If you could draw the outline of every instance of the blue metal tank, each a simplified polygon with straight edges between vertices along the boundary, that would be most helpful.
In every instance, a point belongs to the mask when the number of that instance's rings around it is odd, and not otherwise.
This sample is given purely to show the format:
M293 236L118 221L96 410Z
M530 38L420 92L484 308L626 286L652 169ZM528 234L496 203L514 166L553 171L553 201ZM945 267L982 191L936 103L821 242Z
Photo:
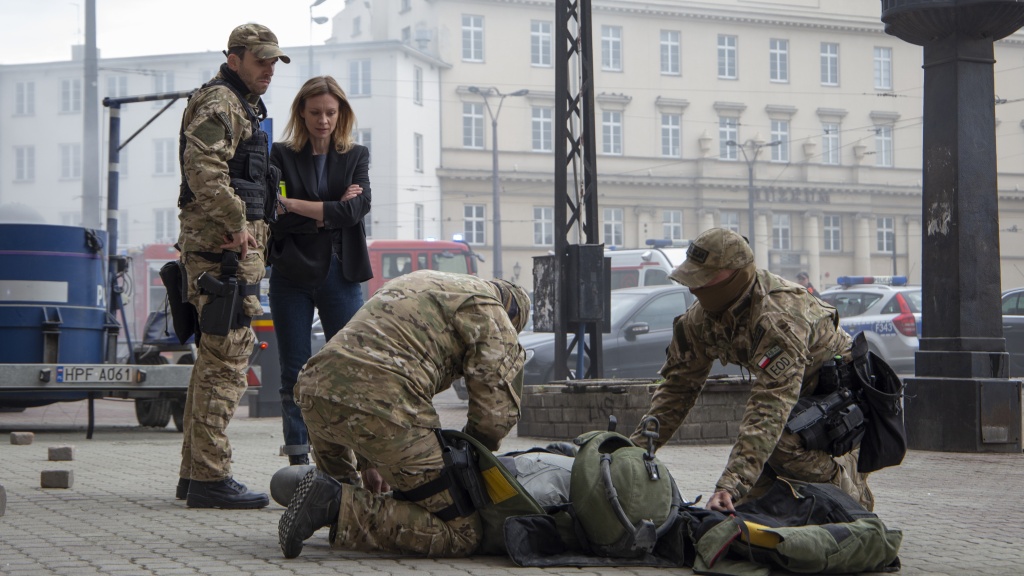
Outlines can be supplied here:
M107 317L105 289L106 232L78 227L37 224L0 224L0 363L103 363L104 331Z

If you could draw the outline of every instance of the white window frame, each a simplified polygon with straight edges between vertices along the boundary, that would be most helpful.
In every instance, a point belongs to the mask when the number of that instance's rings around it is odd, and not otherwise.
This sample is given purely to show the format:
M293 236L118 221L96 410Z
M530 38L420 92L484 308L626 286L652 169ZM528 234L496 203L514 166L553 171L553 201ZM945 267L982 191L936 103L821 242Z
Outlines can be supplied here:
M547 21L531 20L531 65L537 67L552 67L552 62L553 30L551 21Z
M769 58L770 64L769 68L770 72L770 81L778 83L789 83L789 60L788 56L789 40L773 38L770 41Z
M414 237L418 240L423 240L424 236L425 208L423 204L417 203L414 206Z
M680 242L684 239L683 234L683 221L682 223L683 214L682 210L663 210L662 234L663 238L674 242Z
M676 30L660 30L660 62L662 75L672 75L676 76L681 75L680 61L681 59L681 33Z
M484 16L463 14L461 18L462 26L462 61L469 62L484 62Z
M740 218L738 212L730 211L724 211L720 213L720 227L740 234Z
M620 111L613 110L611 111L602 111L602 153L609 155L623 155L623 132L622 119L623 113Z
M780 213L774 213L771 215L772 225L772 249L777 250L791 250L791 218L790 214Z
M779 143L771 147L771 153L770 158L771 162L786 163L790 162L790 122L787 120L773 120L770 121L771 129L770 133L772 142Z
M174 71L154 71L153 78L154 93L174 92L175 77ZM154 103L154 108L160 108L166 105L166 102L157 99Z
M820 44L821 72L820 83L824 86L839 86L839 44L831 42L823 42Z
M842 236L841 217L838 215L823 215L823 229L824 237L823 250L827 252L842 252Z
M60 108L60 113L77 113L81 112L82 106L82 78L61 79Z
M60 180L68 180L81 179L82 175L82 147L80 143L59 144L60 160Z
M26 82L15 82L15 107L14 116L35 116L35 83L31 81Z
M533 107L531 111L531 138L532 150L535 152L549 152L553 151L553 108L549 107Z
M624 210L621 208L603 208L603 236L607 246L622 246L624 242Z
M160 243L176 242L179 234L179 229L178 210L171 208L154 208L154 241Z
M875 125L875 165L878 167L893 167L893 129L891 125Z
M891 216L887 217L876 217L876 250L881 253L890 253L893 251L895 230L895 219Z
M484 103L463 103L463 148L476 149L484 149Z
M738 131L738 118L730 116L719 116L719 142L720 146L719 157L722 160L727 160L734 161L738 160L738 146L727 145L728 141L739 142Z
M874 70L874 88L878 90L893 90L892 63L892 48L888 47L874 47L874 60L873 64Z
M717 67L719 79L725 79L734 80L738 78L738 38L734 35L719 34L717 37Z
M364 128L360 129L353 130L353 138L356 143L365 147L366 147L372 162L372 130L368 128Z
M601 25L601 54L602 70L609 71L621 72L623 68L622 35L623 30L621 26L617 26Z
M826 122L822 124L822 144L821 163L828 165L841 165L841 148L840 125L837 123Z
M177 140L173 138L161 138L153 140L154 148L154 167L153 174L156 176L168 176L177 174L178 159L177 154Z
M661 153L662 157L680 158L682 153L681 146L681 114L673 114L663 113L660 115L661 121Z
M414 171L422 173L424 170L424 158L423 135L419 133L413 133L414 155Z
M533 242L534 246L552 246L554 243L554 208L550 206L536 206L533 208L534 220L534 227Z
M479 204L466 204L464 207L464 238L469 245L484 245L486 242L486 215L485 205Z
M14 182L33 182L35 179L35 146L27 145L29 146L14 146L14 153L15 161Z
M349 83L349 89L347 93L348 97L365 97L371 95L371 59L350 60L349 67L350 78Z

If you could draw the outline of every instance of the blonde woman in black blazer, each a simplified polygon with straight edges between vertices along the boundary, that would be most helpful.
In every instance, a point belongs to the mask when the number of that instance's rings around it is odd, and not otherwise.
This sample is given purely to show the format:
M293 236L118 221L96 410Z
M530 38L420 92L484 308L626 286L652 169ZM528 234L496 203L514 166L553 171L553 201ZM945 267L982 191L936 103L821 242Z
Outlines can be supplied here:
M291 464L308 464L308 434L299 409L294 403L292 392L299 371L311 355L311 329L314 307L318 310L325 336L328 340L343 327L363 303L361 283L372 277L363 221L370 210L369 151L351 139L355 116L343 90L331 76L319 76L306 82L295 97L282 142L273 143L270 161L282 172L282 194L277 223L271 226L268 261L271 266L269 301L278 343L281 371L281 396L283 413L284 449Z

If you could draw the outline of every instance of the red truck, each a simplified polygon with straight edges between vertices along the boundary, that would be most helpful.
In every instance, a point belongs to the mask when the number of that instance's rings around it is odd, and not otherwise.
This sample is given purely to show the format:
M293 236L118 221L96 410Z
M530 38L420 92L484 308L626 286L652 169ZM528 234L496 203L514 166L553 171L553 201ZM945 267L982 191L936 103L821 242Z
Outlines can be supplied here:
M364 298L368 298L388 280L416 270L427 269L477 275L477 262L483 259L466 243L459 241L423 240L369 240L368 245L369 256L374 277L364 284Z

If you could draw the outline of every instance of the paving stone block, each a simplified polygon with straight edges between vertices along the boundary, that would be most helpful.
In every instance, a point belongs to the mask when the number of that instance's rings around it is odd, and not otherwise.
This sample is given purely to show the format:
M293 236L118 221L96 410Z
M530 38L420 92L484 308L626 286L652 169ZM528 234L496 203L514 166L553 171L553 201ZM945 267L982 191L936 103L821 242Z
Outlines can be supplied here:
M48 457L49 461L70 461L74 460L74 446L56 446L48 448Z
M73 484L73 470L44 470L41 474L41 488L71 488Z
M7 497L6 496L6 491L3 485L0 483L0 517L4 516L6 508Z
M34 432L11 432L10 437L10 443L13 445L30 445L34 440Z

